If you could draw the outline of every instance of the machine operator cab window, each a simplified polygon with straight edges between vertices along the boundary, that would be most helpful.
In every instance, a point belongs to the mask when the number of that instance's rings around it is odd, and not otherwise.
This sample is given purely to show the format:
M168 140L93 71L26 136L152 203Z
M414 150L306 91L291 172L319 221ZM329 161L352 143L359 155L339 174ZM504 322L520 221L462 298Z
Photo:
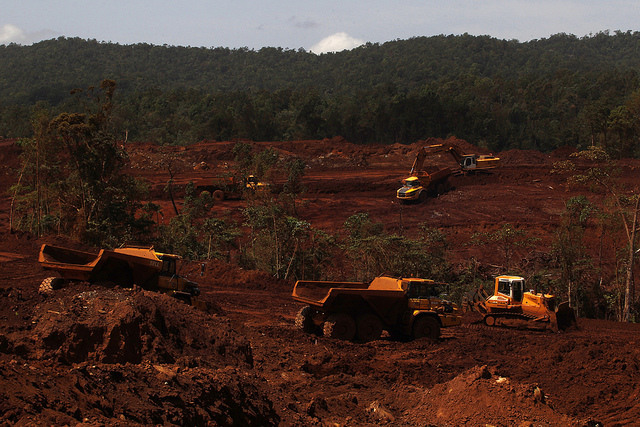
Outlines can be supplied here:
M407 187L413 188L418 187L421 185L418 179L407 179L403 181L403 185Z
M523 278L500 278L498 282L498 291L499 293L510 297L513 301L522 302L524 291L525 284Z
M166 256L161 256L160 258L162 262L162 269L160 274L163 276L173 277L176 273L176 258L172 257L169 257L165 255Z
M463 166L466 170L467 169L475 168L476 164L475 157L473 156L468 156L463 159Z
M427 298L438 297L440 293L436 285L433 283L418 281L411 281L408 285L406 293L409 299L414 299Z

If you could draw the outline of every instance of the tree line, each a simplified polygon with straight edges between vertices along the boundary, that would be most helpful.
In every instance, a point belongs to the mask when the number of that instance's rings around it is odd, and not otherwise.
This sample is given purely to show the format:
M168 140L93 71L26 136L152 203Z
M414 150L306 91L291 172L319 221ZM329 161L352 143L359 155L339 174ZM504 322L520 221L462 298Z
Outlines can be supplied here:
M422 37L379 44L370 43L350 51L318 55L299 49L264 48L259 50L193 47L159 46L146 44L124 45L65 37L28 46L0 45L0 112L0 137L32 137L34 111L49 110L54 114L78 109L78 98L72 95L76 88L86 88L106 78L119 85L112 119L130 140L149 140L169 144L187 144L205 139L224 140L239 138L266 140L318 139L340 135L355 143L409 143L419 139L455 135L495 151L517 148L548 151L566 145L585 148L597 141L615 157L639 155L640 82L638 72L640 64L640 32L599 33L580 38L565 33L527 42L471 35Z

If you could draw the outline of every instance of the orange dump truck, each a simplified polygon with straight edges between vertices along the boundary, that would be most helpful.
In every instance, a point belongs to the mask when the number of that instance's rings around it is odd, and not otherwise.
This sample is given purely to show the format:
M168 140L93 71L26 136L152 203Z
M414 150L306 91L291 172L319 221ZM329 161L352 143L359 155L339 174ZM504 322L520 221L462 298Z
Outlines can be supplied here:
M441 328L459 325L461 321L461 315L456 305L440 297L440 289L442 285L431 280L415 278L395 278L383 276L375 278L370 284L356 282L298 281L293 290L293 299L306 305L297 313L296 326L308 333L321 333L325 336L346 340L371 341L379 338L384 330L396 337L420 338L425 337L435 340L439 337Z
M46 270L55 271L59 276L46 278L40 286L40 292L48 293L66 283L74 281L82 281L94 284L113 284L128 287L136 285L148 290L163 292L193 305L200 292L197 284L176 274L176 261L181 258L177 255L156 252L152 247L129 246L112 250L102 249L97 253L93 253L55 246L42 244L39 254L39 263Z

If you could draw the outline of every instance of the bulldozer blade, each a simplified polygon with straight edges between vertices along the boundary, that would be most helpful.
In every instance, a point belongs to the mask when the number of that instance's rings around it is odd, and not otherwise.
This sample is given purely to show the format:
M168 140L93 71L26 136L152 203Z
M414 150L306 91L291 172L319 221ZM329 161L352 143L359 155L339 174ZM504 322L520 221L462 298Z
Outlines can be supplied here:
M555 314L556 314L556 318L557 328L560 330L565 330L577 327L577 321L574 310L570 307L568 302L564 302L559 304Z
M463 312L474 311L484 313L488 312L484 303L489 297L485 290L481 287L475 290L467 292L463 295L462 306Z

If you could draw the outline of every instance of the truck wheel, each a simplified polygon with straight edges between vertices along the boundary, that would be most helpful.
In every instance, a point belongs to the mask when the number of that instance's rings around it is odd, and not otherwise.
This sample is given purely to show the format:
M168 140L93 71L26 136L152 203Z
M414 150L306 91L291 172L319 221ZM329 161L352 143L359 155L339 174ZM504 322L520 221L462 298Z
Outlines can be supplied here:
M345 313L335 313L328 316L324 324L323 333L325 337L326 337L350 341L355 337L356 329L356 324L353 317Z
M418 198L418 203L422 203L426 201L428 196L427 192L426 190L422 190L419 195Z
M440 336L440 327L438 321L434 318L430 316L423 316L415 320L413 327L413 339L428 338L432 340L437 340Z
M381 321L378 316L377 316L372 313L366 313L359 316L358 317L356 322L357 326L357 337L359 341L367 342L379 339L382 333L383 326Z
M42 281L39 287L39 293L45 295L50 295L56 290L61 288L64 282L63 278L53 277L48 277Z
M317 333L317 327L314 322L313 319L314 310L309 306L305 306L297 313L295 321L295 327L307 333Z
M223 191L218 189L213 192L212 196L215 201L223 201L224 199L224 193Z

